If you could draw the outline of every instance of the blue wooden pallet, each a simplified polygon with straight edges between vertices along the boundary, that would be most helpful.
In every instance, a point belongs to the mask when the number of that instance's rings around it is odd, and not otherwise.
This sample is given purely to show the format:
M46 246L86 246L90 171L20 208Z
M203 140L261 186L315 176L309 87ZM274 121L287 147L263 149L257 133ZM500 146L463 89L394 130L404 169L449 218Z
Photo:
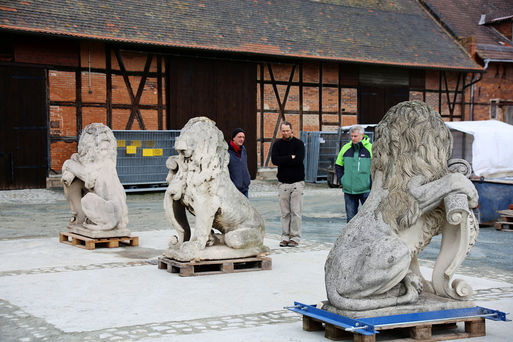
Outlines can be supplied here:
M356 335L370 336L375 336L381 330L406 327L428 327L428 330L423 339L431 337L431 325L452 323L457 322L465 322L466 326L465 329L469 331L468 337L485 336L484 319L488 319L498 321L511 321L506 317L507 313L477 306L470 308L454 309L422 312L364 318L354 319L336 314L328 311L317 308L316 305L309 305L294 301L294 305L286 309L303 315L304 330L319 330L322 322L333 331L333 327L342 331L354 334L356 340ZM318 328L305 328L305 317L313 319L308 323L310 327L314 327ZM326 337L336 339L331 332L328 335L328 329L326 329ZM358 339L361 340L370 341L374 339Z

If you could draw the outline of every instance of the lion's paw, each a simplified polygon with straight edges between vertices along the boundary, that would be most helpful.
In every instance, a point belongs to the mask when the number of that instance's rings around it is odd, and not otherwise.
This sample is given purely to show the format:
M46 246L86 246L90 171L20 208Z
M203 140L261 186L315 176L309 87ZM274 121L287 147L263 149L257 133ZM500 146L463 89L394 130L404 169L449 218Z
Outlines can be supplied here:
M74 174L68 171L64 171L61 178L63 183L67 186L70 186L72 182L75 177Z
M88 178L85 183L85 188L91 190L93 190L95 188L96 182L96 177L88 177Z
M197 256L198 252L202 249L199 242L197 241L186 241L181 245L180 250L180 255L184 258L186 258L190 260L195 257Z
M174 235L168 239L168 247L173 248L177 246L179 242L179 240L178 236Z
M421 277L412 272L410 272L405 276L404 281L407 286L410 285L420 294L422 292L423 288L423 283Z

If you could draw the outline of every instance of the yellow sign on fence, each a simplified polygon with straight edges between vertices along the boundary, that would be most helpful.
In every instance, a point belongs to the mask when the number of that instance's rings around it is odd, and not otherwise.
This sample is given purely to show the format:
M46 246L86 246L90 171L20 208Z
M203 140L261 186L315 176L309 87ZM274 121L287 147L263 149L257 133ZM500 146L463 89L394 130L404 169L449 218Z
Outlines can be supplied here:
M143 155L144 157L161 156L163 155L163 150L161 149L143 149Z
M132 146L127 146L126 149L126 153L129 154L136 154L137 150L137 146L134 146L130 145Z
M117 140L117 147L125 147L126 145L126 141L124 140Z

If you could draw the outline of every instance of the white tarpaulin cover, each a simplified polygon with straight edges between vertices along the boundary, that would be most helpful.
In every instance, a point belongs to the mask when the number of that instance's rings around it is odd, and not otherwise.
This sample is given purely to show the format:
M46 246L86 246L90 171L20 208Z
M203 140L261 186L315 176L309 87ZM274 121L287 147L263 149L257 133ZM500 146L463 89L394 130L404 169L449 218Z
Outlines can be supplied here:
M485 120L481 121L445 122L449 128L473 135L474 139L472 145L472 167L475 175L486 177L494 176L499 177L513 175L513 126L497 120Z

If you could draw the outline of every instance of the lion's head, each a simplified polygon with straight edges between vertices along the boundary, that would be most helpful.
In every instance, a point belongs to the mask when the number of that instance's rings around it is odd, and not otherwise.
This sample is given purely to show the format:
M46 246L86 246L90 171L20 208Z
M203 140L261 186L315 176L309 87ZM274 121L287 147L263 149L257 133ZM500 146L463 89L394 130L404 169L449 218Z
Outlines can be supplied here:
M438 113L423 102L417 101L406 101L398 104L390 109L378 125L376 129L373 147L372 173L373 177L377 171L381 171L383 175L383 189L388 190L388 197L382 201L377 211L382 213L384 221L392 226L395 231L407 229L418 219L421 213L417 203L409 192L407 187L410 179L415 176L422 175L427 183L435 180L449 173L447 163L452 153L452 135ZM438 208L425 216L426 229L431 231L436 230L442 218L442 209Z
M109 160L115 163L116 162L117 148L117 142L110 128L101 123L91 123L83 130L79 140L78 149L78 156L82 163L90 163L98 161Z
M226 170L229 162L229 155L227 151L227 145L224 139L223 133L216 127L215 122L206 117L197 117L190 120L182 129L180 135L175 142L175 148L183 160L187 165L187 173L194 173L193 177L189 179L194 184L198 185L209 179L217 179L223 170Z

